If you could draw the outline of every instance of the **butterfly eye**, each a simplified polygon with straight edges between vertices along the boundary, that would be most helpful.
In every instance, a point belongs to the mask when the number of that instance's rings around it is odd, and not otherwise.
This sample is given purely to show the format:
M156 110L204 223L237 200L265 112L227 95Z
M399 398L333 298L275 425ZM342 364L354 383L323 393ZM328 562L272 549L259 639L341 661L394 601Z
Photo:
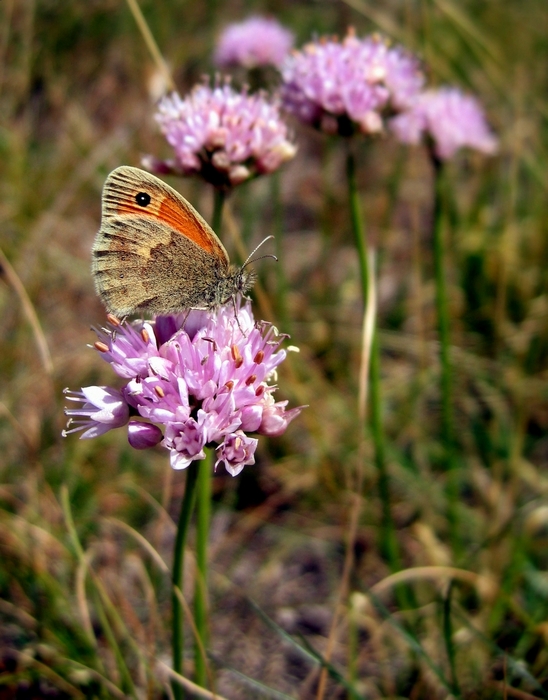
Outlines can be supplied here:
M135 200L138 205L142 207L147 207L150 202L151 202L151 198L149 194L144 192L139 192L139 193L135 195Z

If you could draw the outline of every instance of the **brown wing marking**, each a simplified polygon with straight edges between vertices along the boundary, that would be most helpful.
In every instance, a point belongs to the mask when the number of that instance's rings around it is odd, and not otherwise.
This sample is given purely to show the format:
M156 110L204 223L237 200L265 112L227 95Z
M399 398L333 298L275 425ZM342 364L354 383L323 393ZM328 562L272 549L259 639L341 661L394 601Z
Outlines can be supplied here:
M106 183L103 198L104 215L109 216L136 215L149 217L166 224L210 254L222 257L228 264L228 256L220 241L204 219L181 195L165 183L149 173L129 166L122 166L111 173ZM135 197L141 192L149 193L151 200L147 207L138 206Z

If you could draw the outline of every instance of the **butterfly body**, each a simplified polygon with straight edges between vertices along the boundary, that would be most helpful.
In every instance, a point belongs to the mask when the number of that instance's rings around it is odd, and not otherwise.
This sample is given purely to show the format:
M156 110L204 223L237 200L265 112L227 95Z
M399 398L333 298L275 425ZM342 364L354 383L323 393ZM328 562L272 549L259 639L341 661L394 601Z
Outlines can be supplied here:
M228 255L223 245L204 219L179 193L151 174L133 167L121 166L108 176L103 189L101 226L92 249L92 271L97 292L109 312L121 318L134 313L147 312L157 315L175 313L188 309L213 309L225 303L239 293L244 293L253 285L254 277L253 272L230 265Z

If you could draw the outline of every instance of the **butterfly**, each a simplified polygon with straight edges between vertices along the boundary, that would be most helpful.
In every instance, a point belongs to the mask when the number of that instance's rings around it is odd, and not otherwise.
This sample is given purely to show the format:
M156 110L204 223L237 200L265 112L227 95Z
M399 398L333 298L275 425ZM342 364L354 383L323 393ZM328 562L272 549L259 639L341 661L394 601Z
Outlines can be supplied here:
M216 234L199 213L179 193L152 174L134 167L121 166L110 173L103 187L101 224L92 248L92 269L96 290L108 311L119 319L135 313L148 312L155 315L165 315L191 309L214 309L249 290L255 281L254 271L245 269L249 259L240 267L231 265L227 252Z

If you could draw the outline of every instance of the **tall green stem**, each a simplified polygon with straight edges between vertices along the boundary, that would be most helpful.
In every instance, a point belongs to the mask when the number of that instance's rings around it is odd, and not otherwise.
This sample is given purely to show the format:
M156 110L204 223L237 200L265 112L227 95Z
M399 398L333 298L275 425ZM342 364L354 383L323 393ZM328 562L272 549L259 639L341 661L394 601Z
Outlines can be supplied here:
M456 526L457 485L454 472L455 463L454 446L454 427L453 404L452 371L450 355L450 317L448 303L445 262L446 256L444 230L445 175L442 161L432 152L431 157L434 173L433 247L434 251L434 266L436 289L436 304L439 338L441 409L441 432L444 454L443 460L445 468L448 472L448 487L447 494L449 506L448 513L450 532L453 543L457 543Z
M224 204L226 197L226 193L224 190L217 188L213 188L214 200L214 206L213 211L212 222L211 226L215 233L221 238L220 231L221 233L222 212Z
M347 159L347 176L349 191L349 200L352 228L358 253L358 257L360 268L360 274L362 286L362 298L365 307L368 304L369 288L369 271L367 241L361 204L357 185L355 156L351 149L351 145L349 144Z
M176 588L182 591L183 581L183 573L184 553L190 520L194 508L196 485L199 469L199 462L193 461L188 468L184 496L180 512L174 549L172 580L173 587L172 600L172 638L173 668L176 673L183 675L183 627L184 617L181 602L175 591ZM183 700L184 694L182 687L174 682L173 689L175 700Z
M276 171L271 176L271 190L273 213L273 233L275 237L276 253L278 259L277 268L277 305L280 324L286 331L291 334L290 323L287 310L287 292L288 286L286 276L283 243L283 212L281 198L281 183L280 172Z
M197 486L196 552L197 575L194 602L194 610L196 630L200 636L201 645L196 641L195 648L195 680L198 685L206 688L207 676L206 661L203 656L203 650L208 646L208 587L207 583L208 561L207 557L208 553L209 530L211 514L211 501L213 458L214 452L209 449L206 453L206 458L200 464Z
M201 639L195 641L195 680L198 685L206 688L207 678L206 660L203 656L203 650L207 648L208 638L208 597L207 593L208 567L208 547L211 512L211 497L213 465L213 454L212 450L207 450L207 455L200 465L197 480L196 527L196 560L197 572L194 596L194 620L197 633ZM212 221L212 229L220 234L221 229L223 208L227 193L222 189L214 188L214 207Z
M372 340L370 373L371 427L373 437L375 453L375 462L378 474L379 493L382 505L382 516L380 546L382 553L393 570L399 569L399 560L393 522L391 513L389 479L386 465L384 436L382 420L380 374L380 356L377 331L375 327ZM359 260L362 289L362 297L365 306L369 303L369 271L368 250L364 222L356 178L356 163L351 143L349 145L347 159L347 176L349 191L349 200L352 224Z
M205 646L207 639L207 547L209 528L211 501L211 456L201 462L193 461L188 468L186 487L178 525L174 556L172 582L174 587L182 591L184 551L190 521L197 495L197 530L196 535L197 545L197 581L195 595L195 624L203 646ZM172 597L173 620L172 625L173 668L178 674L183 674L183 628L184 616L180 598L173 592ZM221 224L223 207L226 196L225 192L219 189L214 189L214 205L211 228L219 234ZM206 668L198 643L196 645L195 657L197 682L201 685L205 685ZM184 692L180 685L173 683L174 700L183 700Z

